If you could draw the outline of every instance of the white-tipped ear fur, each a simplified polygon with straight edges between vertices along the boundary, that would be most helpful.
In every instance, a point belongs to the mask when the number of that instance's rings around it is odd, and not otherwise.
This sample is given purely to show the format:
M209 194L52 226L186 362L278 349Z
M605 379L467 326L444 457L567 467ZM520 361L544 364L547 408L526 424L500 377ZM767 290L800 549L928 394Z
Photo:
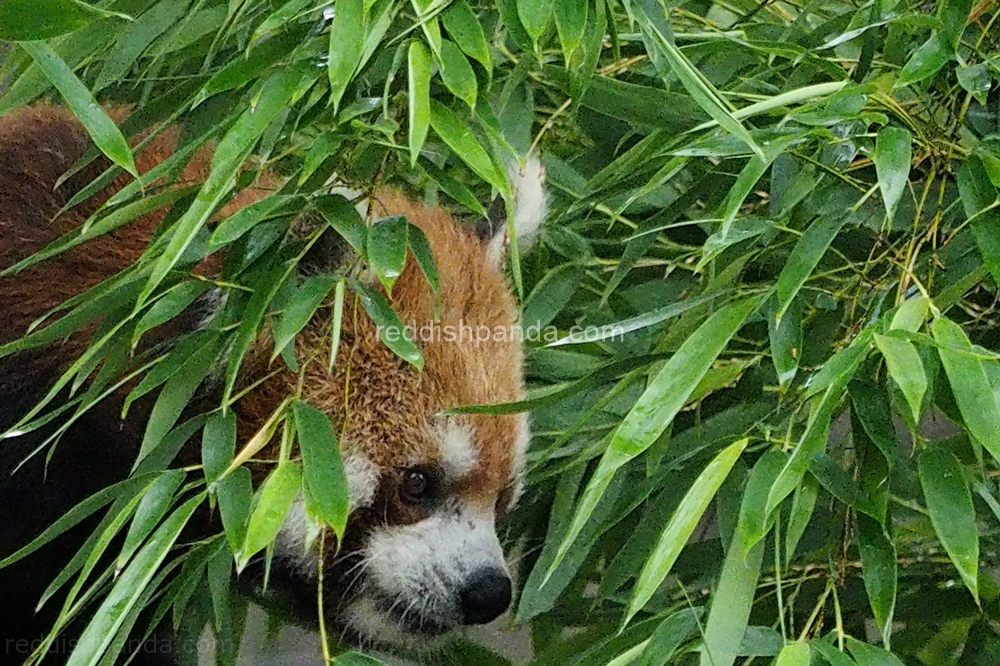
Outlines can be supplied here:
M548 213L548 197L544 187L545 170L537 155L532 154L527 157L523 164L512 163L510 170L510 177L514 198L514 218L513 222L519 249L526 249L531 246L537 237L540 228ZM498 267L504 258L508 240L506 227L489 241L487 252L489 260Z

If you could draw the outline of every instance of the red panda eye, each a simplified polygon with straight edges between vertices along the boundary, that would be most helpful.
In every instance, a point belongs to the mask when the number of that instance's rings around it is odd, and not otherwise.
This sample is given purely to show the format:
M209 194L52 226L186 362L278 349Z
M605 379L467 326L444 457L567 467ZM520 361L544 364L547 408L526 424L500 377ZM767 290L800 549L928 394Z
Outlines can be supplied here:
M404 471L400 487L401 496L405 500L412 503L418 503L422 501L426 501L432 493L432 488L433 484L430 475L425 471L417 469L412 469Z

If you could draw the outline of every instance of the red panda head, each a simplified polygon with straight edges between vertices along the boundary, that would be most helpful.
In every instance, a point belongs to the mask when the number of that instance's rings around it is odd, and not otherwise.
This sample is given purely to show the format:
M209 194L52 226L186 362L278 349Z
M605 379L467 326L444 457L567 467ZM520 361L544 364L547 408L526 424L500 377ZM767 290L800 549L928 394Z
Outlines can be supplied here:
M503 403L523 399L522 350L517 306L500 269L507 230L483 240L460 228L444 210L418 205L394 191L380 191L373 202L376 216L402 214L426 234L440 274L440 294L435 294L412 258L391 291L392 302L407 331L381 331L360 307L345 307L339 350L332 374L326 357L305 367L300 394L330 415L339 431L352 511L344 541L337 549L331 537L322 556L327 617L363 641L418 649L457 626L490 622L506 610L512 595L511 577L495 528L497 519L512 507L519 493L529 432L526 414L443 414L448 409L465 405ZM317 540L309 539L304 503L297 502L279 535L276 554L292 575L315 590L320 556ZM519 238L531 237L545 213L540 165L529 159L516 190L515 225ZM242 414L264 414L300 383L300 375L288 374L265 384L243 401ZM329 318L317 317L296 340L300 359L329 346ZM386 348L383 336L408 335L420 346L425 363L421 372Z

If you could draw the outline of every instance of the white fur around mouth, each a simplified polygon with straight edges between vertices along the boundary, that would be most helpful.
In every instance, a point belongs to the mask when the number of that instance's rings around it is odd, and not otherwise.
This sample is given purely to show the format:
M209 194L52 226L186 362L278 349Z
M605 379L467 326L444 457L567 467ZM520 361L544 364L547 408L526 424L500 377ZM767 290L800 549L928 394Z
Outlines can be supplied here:
M368 643L393 648L399 648L418 652L431 650L437 647L455 633L457 626L446 626L430 619L424 620L425 624L421 627L416 613L412 616L417 622L408 621L394 617L395 613L381 609L382 604L370 597L363 597L350 603L343 612L343 619L347 627L357 634L363 644Z

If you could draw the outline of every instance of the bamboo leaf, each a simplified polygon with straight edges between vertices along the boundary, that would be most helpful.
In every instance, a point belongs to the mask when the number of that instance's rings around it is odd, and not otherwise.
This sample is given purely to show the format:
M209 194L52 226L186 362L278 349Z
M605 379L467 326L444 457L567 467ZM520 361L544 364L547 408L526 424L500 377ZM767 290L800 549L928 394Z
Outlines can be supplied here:
M1000 410L984 367L985 361L973 354L971 343L963 330L957 324L943 316L939 316L932 322L931 329L935 341L939 344L938 352L958 407L968 431L996 460L1000 461Z
M816 220L808 227L791 252L777 280L776 289L778 304L774 319L779 322L795 297L813 272L846 221L846 216L825 216Z
M139 176L131 149L118 128L97 103L91 92L62 59L44 42L23 42L19 45L30 55L40 69L63 97L67 104L89 133L97 147L116 164L135 177ZM7 8L6 2L0 7Z
M917 350L910 342L893 337L875 334L875 342L885 360L890 374L902 392L911 410L914 423L919 423L924 396L927 390L928 382L924 368Z
M940 446L934 446L921 453L918 459L919 476L931 521L942 544L959 573L964 583L978 603L979 540L975 512L963 468L953 454Z
M156 531L144 547L139 551L119 577L110 593L94 614L67 661L67 666L96 666L133 609L157 573L189 519L204 499L204 495L199 495L190 499L175 511Z
M258 494L257 501L250 516L245 540L236 557L238 571L242 571L253 556L262 550L275 539L296 497L302 491L302 467L296 462L286 462L281 464L269 475Z
M694 482L671 517L656 546L639 575L628 610L624 624L628 624L637 613L641 611L669 574L672 567L723 482L748 443L747 438L736 442L725 449L716 456Z
M430 54L425 46L419 40L412 40L408 50L408 58L409 132L408 136L411 167L416 165L419 155L427 136L430 120L430 87L432 62Z
M863 579L875 620L884 644L888 650L892 631L892 624L897 597L898 581L896 550L893 544L886 536L881 525L871 517L858 514L858 543L861 559Z
M339 109L342 98L362 58L364 42L360 37L366 33L366 13L364 0L338 0L329 35L329 51L328 74L330 89L330 100L335 112Z
M313 508L316 515L332 528L339 539L343 538L349 511L348 484L335 432L328 416L305 402L296 401L292 405L299 445L302 453L304 474L303 485L308 505Z
M893 218L897 205L907 186L911 161L911 136L907 130L893 126L887 126L879 130L873 157L883 200L889 219Z
M404 216L394 215L380 220L369 228L366 245L368 259L370 266L385 288L390 298L392 293L392 286L402 273L406 263L408 242L408 232L409 224Z

